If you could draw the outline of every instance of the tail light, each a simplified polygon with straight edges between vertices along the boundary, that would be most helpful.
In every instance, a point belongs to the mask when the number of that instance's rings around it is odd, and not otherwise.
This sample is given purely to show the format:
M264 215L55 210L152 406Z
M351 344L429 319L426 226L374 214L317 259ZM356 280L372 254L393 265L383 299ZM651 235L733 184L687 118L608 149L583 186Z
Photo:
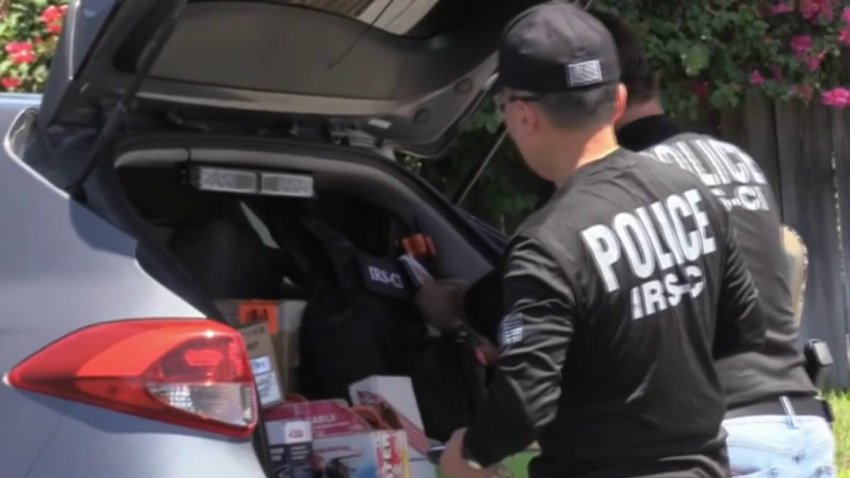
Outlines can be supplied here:
M171 319L147 319L103 323L79 330L58 340L23 361L9 373L8 380L13 387L85 403L151 419L240 438L250 437L257 422L257 401L250 367L243 339L236 330L210 320Z

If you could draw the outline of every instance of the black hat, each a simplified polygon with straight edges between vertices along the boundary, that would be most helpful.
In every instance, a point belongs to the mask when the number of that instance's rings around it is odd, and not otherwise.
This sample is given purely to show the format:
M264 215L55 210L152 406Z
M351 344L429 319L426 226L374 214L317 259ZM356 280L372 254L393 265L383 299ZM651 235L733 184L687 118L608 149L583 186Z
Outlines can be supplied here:
M498 85L536 93L558 93L618 82L620 78L620 69L617 49L612 36L602 23L587 12L573 4L557 1L536 6L525 11L511 21L504 31L500 44Z

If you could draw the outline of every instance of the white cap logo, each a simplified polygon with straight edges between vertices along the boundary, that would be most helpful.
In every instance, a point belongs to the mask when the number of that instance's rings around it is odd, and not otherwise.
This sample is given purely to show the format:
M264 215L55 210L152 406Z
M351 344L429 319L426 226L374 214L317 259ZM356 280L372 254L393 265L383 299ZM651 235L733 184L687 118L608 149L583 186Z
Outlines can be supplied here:
M603 82L601 67L599 60L591 60L567 65L567 72L569 84L571 86L583 86Z

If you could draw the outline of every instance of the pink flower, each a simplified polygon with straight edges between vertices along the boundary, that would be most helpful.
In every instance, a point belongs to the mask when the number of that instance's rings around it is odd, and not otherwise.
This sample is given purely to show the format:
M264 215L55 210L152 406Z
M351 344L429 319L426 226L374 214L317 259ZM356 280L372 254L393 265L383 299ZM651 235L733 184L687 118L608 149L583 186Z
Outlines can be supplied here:
M812 54L813 41L812 37L808 35L799 35L792 38L791 43L791 48L795 57L798 60L805 63L807 68L811 71L817 71L820 67L821 64L827 52L823 52L816 54Z
M811 56L806 59L806 65L809 71L814 72L819 70L822 62L825 56L825 53L820 53L819 55Z
M850 7L846 7L843 11L841 17L843 21L849 25L850 25Z
M800 7L801 16L807 20L812 20L817 16L822 19L831 20L834 15L834 6L832 0L801 0Z
M50 33L54 35L58 35L61 33L62 29L62 23L60 22L56 22L47 25L46 30Z
M57 21L61 19L64 13L61 8L55 5L51 5L44 9L39 19L45 24L49 24Z
M60 6L52 5L46 8L42 13L40 17L41 22L44 24L47 31L52 34L57 35L61 32L63 19L67 10L67 5Z
M801 85L795 85L790 92L794 95L804 99L807 101L811 100L813 93L813 86L806 84Z
M838 108L843 108L850 105L850 89L839 87L823 92L822 97L822 101L825 105Z
M6 45L5 49L14 64L27 64L33 62L35 58L35 56L32 43L28 42L11 42Z
M791 48L796 58L802 61L806 59L813 45L813 41L811 36L807 35L799 35L792 38L791 43Z
M825 2L825 5L821 9L819 14L820 18L828 21L832 21L835 15L834 7L831 2Z
M842 44L846 46L850 46L850 26L847 26L839 31L838 37L838 41Z
M757 86L763 85L765 83L765 79L762 75L758 70L754 70L756 71L753 71L749 78L750 85L751 84Z
M65 5L60 6L52 5L45 8L40 17L41 22L47 25L52 23L61 22L64 18L67 12L68 7L69 6Z
M6 91L13 91L19 87L22 83L22 80L20 78L12 77L4 77L0 80L0 84Z
M771 15L778 15L793 12L794 10L793 6L789 3L781 2L774 5L770 7L769 11Z
M800 11L803 18L809 20L815 17L819 10L819 6L816 0L802 0L800 6Z

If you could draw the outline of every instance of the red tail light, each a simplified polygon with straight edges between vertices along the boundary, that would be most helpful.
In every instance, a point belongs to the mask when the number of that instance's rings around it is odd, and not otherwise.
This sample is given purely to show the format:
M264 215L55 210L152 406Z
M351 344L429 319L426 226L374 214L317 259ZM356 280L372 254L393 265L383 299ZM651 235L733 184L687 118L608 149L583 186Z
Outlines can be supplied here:
M86 403L152 419L241 438L249 437L257 423L257 403L251 371L243 339L238 332L224 325L208 320L134 320L105 323L82 329L60 339L20 363L9 373L9 384L18 388Z

